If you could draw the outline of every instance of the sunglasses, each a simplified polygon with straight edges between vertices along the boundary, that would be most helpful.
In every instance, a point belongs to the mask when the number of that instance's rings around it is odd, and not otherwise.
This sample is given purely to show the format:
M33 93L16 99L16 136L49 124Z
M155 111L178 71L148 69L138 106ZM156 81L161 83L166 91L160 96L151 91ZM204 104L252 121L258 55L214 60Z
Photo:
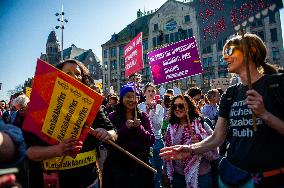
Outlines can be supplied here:
M229 56L231 56L233 53L236 47L237 46L230 46L225 49L225 54Z
M174 110L180 109L183 110L185 106L183 105L185 104L180 104L182 103L178 104L174 104L173 107Z
M155 90L146 90L149 92L155 92Z

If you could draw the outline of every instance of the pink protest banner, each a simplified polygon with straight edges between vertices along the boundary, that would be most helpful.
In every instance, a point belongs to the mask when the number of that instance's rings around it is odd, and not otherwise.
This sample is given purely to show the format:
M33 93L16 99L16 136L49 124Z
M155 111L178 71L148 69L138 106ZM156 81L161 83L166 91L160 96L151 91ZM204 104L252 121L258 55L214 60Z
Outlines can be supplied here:
M52 145L56 144L67 138L75 138L84 141L88 133L89 129L84 127L89 127L91 126L103 100L102 96L80 82L49 64L39 59L38 58L32 89L32 93L23 126L23 129L36 135L44 141Z
M140 32L124 49L125 67L125 77L127 77L135 73L144 68L143 58L142 39L142 32Z
M177 80L198 74L202 73L202 68L195 38L196 37L192 37L187 39L170 45L148 53L148 57L151 70L153 76L154 84L158 85L172 81Z

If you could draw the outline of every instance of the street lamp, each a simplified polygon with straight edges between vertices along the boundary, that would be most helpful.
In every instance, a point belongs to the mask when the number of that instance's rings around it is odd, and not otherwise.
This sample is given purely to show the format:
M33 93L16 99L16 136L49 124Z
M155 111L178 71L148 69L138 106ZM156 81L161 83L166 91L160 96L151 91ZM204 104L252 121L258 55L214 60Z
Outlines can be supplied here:
M59 16L61 17L56 20L60 22L61 22L61 26L57 26L54 28L58 29L60 28L62 32L61 45L61 61L63 61L63 37L64 23L66 23L69 21L66 19L64 19L64 15L63 6L62 4L62 9L61 13L56 13L55 16Z

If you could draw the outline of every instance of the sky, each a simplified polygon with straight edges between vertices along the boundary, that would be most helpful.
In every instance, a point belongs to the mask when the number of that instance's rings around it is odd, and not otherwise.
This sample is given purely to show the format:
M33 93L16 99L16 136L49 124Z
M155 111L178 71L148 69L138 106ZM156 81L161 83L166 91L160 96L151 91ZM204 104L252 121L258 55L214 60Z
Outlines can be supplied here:
M25 80L34 76L37 58L39 58L41 53L45 53L45 46L49 34L53 29L57 32L61 45L61 30L56 30L55 26L60 24L55 15L56 11L60 13L62 4L64 5L65 18L69 20L64 29L64 48L68 48L73 44L80 48L87 49L92 49L95 54L101 59L102 53L101 45L108 41L113 33L117 33L136 19L137 9L149 11L161 7L167 0L105 0L101 1L97 0L85 0L81 1L75 0L0 0L0 82L2 85L0 92L0 100L4 99L8 101L7 91L13 89L19 84L23 84ZM284 12L283 8L280 12L282 27L282 35L284 39L283 31L284 19Z
M35 70L37 58L46 51L45 47L49 33L54 29L57 33L61 45L61 30L56 30L55 26L60 24L55 15L56 11L60 13L62 4L64 8L65 17L69 22L65 25L64 34L64 48L68 48L73 44L80 48L87 49L92 49L95 54L101 59L102 53L101 45L108 41L113 33L117 33L136 19L138 9L147 11L156 9L163 5L166 0L105 0L101 1L97 0L85 0L81 1L75 0L0 0L0 83L2 83L2 87L0 91L0 100L4 99L8 101L7 91L15 88L16 85L22 84L29 78L33 77Z

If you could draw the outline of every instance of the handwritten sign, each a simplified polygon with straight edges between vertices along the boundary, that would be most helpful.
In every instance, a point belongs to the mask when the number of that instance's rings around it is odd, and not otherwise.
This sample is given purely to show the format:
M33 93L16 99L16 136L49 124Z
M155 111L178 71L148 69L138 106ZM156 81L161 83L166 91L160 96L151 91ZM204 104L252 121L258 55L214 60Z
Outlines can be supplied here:
M127 77L135 73L144 68L143 58L142 39L142 32L140 32L124 49L125 67L125 77Z
M94 80L95 85L101 90L104 89L101 87L103 87L102 83L102 79L97 79L99 80Z
M199 55L196 43L195 36L187 39L170 45L148 53L148 57L154 82L157 85L180 79L202 73L202 69Z
M99 109L103 99L102 96L75 79L61 71L41 60L38 60L32 89L33 93L28 107L25 120L23 125L23 129L33 133L49 144L53 145L67 138L75 138L83 141L88 133L88 129L84 129L84 125L91 126L96 114Z
M65 138L79 138L80 134L79 130L82 130L85 121L89 114L93 104L94 100L87 95L70 84L62 79L57 77L51 99L50 103L44 123L42 128L42 132L59 141L61 141ZM61 111L66 110L63 112ZM60 125L62 126L55 126Z
M224 91L229 87L230 83L230 78L218 78L214 79L211 79L210 84L212 89L215 89L220 88Z
M26 87L25 89L25 93L28 98L30 98L32 89L31 87Z
M278 10L283 7L282 0L196 0L195 5L197 13L197 20L199 28L200 34L200 38L202 49L221 40L233 34L237 31L241 29L241 26L245 27L263 17L268 16L269 12L272 13Z

